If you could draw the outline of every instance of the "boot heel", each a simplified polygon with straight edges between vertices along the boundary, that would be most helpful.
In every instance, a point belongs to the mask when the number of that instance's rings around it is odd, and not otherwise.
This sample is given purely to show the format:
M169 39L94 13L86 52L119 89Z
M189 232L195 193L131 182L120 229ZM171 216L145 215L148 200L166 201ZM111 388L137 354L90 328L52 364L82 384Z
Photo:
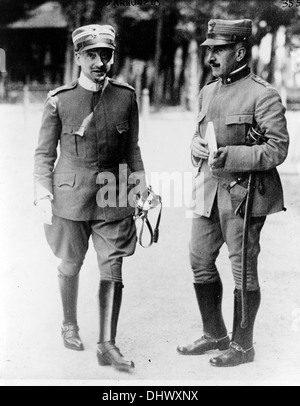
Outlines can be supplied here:
M246 357L245 363L253 363L255 360L255 352L254 348L252 349L248 352L248 353Z
M63 325L61 332L63 340L64 347L71 350L78 351L84 351L84 347L82 342L78 333L79 329L79 327L75 324L66 324L68 325Z
M98 353L97 354L98 364L101 366L107 366L111 365L104 357L104 356Z
M102 344L103 349L98 349L97 354L98 362L100 366L111 366L118 370L118 371L130 373L136 368L133 362L125 360L119 349L114 344L110 343Z
M221 340L218 344L218 350L223 351L228 350L230 345L230 341L229 337L224 338L226 339Z

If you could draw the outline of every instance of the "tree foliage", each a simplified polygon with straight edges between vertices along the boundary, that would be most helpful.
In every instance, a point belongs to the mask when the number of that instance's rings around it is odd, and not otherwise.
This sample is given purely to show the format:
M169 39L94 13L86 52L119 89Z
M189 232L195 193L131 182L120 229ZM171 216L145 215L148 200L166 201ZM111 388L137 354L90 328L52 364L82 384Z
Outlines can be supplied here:
M116 61L116 71L120 71L127 60L141 60L154 65L154 93L159 95L159 99L165 101L168 97L178 101L179 95L174 93L174 62L177 50L181 48L182 68L180 80L180 86L184 83L184 70L188 62L190 45L193 40L199 45L205 40L208 21L212 18L232 19L249 18L253 20L253 43L259 45L263 37L268 33L275 34L280 26L286 26L289 38L298 34L300 44L300 8L292 7L283 9L281 0L160 0L160 7L148 5L127 7L123 6L113 7L113 1L109 2L102 0L57 0L61 5L67 20L70 32L80 25L103 22L113 24L117 30L118 51ZM0 24L8 23L25 16L33 8L47 1L45 0L0 0ZM76 76L76 67L72 70L72 45L70 40L66 58L68 66L66 79ZM206 80L205 51L198 47L198 58L201 62L202 70L200 80L201 84ZM272 78L272 66L270 65L270 81Z
M262 37L268 32L274 32L282 25L289 27L293 26L295 32L299 26L299 8L291 8L283 9L280 1L274 0L160 0L160 7L154 7L150 5L130 7L117 7L107 6L105 0L57 0L62 6L69 23L70 31L80 25L99 22L104 18L110 22L114 22L118 28L120 44L128 55L142 59L154 58L156 42L156 29L159 19L163 19L163 29L161 41L164 52L162 56L162 63L163 67L170 47L187 42L194 38L199 42L204 40L208 22L210 18L250 18L254 21L255 42L259 43ZM46 0L0 0L0 25L6 24L22 17L31 9L46 2Z

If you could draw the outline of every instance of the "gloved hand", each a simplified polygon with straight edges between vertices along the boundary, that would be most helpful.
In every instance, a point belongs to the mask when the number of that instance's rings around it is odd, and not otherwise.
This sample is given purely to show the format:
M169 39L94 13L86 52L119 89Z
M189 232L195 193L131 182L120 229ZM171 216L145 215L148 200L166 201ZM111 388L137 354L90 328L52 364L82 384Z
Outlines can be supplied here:
M53 217L52 211L52 207L51 200L48 196L44 198L37 201L36 205L38 216L40 220L43 224L52 225L52 215Z

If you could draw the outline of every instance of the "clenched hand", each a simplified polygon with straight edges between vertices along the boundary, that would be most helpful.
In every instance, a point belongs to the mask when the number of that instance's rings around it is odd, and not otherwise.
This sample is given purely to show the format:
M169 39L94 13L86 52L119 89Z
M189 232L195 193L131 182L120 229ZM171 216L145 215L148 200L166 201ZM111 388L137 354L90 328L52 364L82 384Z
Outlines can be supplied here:
M211 159L210 158L209 164L212 169L220 169L224 168L228 154L228 148L226 147L222 147L217 150Z
M196 136L193 140L191 146L191 150L194 157L206 160L208 160L209 156L209 151L207 148L207 143L204 139L199 136Z

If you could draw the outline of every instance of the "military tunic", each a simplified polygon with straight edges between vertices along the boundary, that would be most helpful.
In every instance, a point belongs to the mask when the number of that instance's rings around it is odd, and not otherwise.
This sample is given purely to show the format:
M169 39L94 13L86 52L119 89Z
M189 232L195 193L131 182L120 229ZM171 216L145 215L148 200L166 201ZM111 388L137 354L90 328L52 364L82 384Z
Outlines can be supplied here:
M124 186L129 194L131 187L127 185L128 177L133 173L138 178L144 169L138 142L139 122L135 93L131 87L110 79L96 103L97 94L83 88L76 82L68 86L63 87L50 93L46 102L40 133L39 142L35 155L35 196L37 200L48 192L54 196L53 205L53 213L60 217L76 221L83 221L100 219L113 220L122 219L134 213L133 205L124 198L120 200L119 185L123 194ZM116 183L110 182L111 194L117 198L106 206L100 204L103 197L99 191L99 176L102 172L114 174ZM58 144L60 148L60 155L56 165Z
M285 116L285 109L281 102L278 92L269 84L254 74L245 72L246 76L238 80L223 84L221 80L214 81L203 88L199 98L199 105L198 126L195 136L200 135L204 139L208 122L213 121L218 147L228 147L228 155L224 169L211 171L206 160L201 167L202 176L197 176L195 186L194 195L197 195L195 213L209 218L219 185L225 182L227 184L247 172L254 172L258 173L257 182L263 182L265 194L259 194L259 188L255 188L255 193L253 209L253 217L264 216L281 211L284 207L282 186L276 167L283 163L287 155L289 140ZM256 122L269 140L267 144L250 147L246 146L246 136L249 129Z
M75 275L80 271L92 236L97 255L102 279L122 282L121 270L123 257L134 254L136 244L136 230L133 218L134 204L130 201L131 191L136 181L141 180L141 187L145 187L144 167L138 143L139 122L138 111L134 89L128 85L107 78L104 88L98 91L92 91L80 84L88 81L82 74L80 80L50 92L45 105L38 145L35 155L35 200L48 196L52 197L53 225L45 225L46 238L55 255L62 260L59 270L66 275Z

